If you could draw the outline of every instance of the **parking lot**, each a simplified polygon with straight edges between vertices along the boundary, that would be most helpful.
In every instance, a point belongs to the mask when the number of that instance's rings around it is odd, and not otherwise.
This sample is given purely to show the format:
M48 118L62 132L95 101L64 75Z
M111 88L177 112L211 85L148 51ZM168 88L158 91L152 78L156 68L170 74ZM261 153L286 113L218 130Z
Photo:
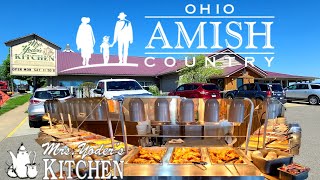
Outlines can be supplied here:
M302 128L302 145L300 149L300 154L294 158L295 161L311 168L311 172L309 174L309 179L315 180L319 179L320 175L319 168L320 170L320 152L319 145L320 147L319 135L318 131L320 130L320 105L312 106L305 103L287 103L286 105L287 109L286 116L289 122L295 122L300 124ZM29 128L28 121L27 119L21 119L21 121L17 127L6 138L0 142L0 159L2 159L0 166L0 177L7 177L5 170L6 170L8 166L5 162L11 162L11 157L7 151L12 150L15 154L22 141L24 143L28 151L35 151L37 155L36 159L36 163L40 163L39 169L39 173L36 179L41 179L44 175L42 158L44 158L43 154L43 150L34 140L37 136L39 129Z

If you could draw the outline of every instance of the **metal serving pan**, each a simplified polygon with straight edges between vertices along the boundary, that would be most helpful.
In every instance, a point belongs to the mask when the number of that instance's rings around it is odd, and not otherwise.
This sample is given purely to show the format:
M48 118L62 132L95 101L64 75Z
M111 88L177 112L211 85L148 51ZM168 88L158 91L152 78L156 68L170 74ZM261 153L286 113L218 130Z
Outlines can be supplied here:
M128 160L126 163L127 164L143 165L157 165L162 164L163 160L163 159L165 156L167 152L167 148L165 147L143 147L143 149L147 149L151 152L152 151L161 151L165 150L164 151L163 157L162 155L160 162L162 163L151 164L145 163L133 163L133 162L137 157L138 159L139 154L138 156L140 149L138 148L133 150L135 151L131 154L133 154Z
M186 163L173 163L173 156L176 149L181 148L197 148L195 149L199 150L201 158L200 156L200 162L204 162L205 158L204 157L204 152L202 152L202 149L197 147L175 147L172 152L171 156L170 157L169 163L167 164L176 165L187 165L194 164L194 162Z
M246 157L240 152L240 150L230 147L207 147L209 148L205 148L207 149L207 153L208 157L209 158L212 165L217 164L238 164L236 165L241 164L248 164ZM244 163L235 163L232 161L231 161L224 163L219 163L213 162L213 161L210 154L210 150L235 150L235 153L239 155L242 158L243 162Z

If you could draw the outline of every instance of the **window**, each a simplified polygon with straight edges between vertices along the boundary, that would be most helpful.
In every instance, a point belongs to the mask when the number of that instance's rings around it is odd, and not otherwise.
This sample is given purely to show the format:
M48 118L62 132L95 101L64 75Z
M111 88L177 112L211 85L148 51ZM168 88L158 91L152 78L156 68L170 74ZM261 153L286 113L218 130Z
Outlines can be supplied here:
M70 96L70 94L69 90L50 90L46 91L36 91L34 97L40 99L46 99L63 98L69 96Z
M297 84L297 88L295 89L309 89L308 86L308 84Z
M273 91L283 91L283 89L281 85L279 84L272 84L272 88L271 86L272 90Z
M248 84L247 86L247 90L255 90L255 84Z
M79 86L84 82L82 81L59 81L59 85L62 86L66 87L75 86Z
M243 85L243 78L237 78L237 88L238 88Z
M97 90L98 89L104 90L105 88L105 83L103 82L99 82L97 86Z
M187 85L184 85L184 90L193 90L194 86L189 84L185 84Z
M181 85L181 86L177 88L177 91L184 91L184 85Z
M241 86L237 89L240 91L243 91L244 89L244 87L245 85Z
M155 85L155 83L150 81L140 81L138 82L142 87L146 87L150 86Z
M195 90L199 88L199 85L193 85L192 91L193 90Z
M144 87L145 86L145 82L141 81L137 82L142 86Z
M259 84L261 92L262 91L268 91L269 89L267 84Z
M320 89L320 85L313 85L315 84L311 85L311 88L314 89Z
M107 90L110 91L115 91L132 90L140 90L143 88L135 81L109 81L111 82L107 82Z
M294 90L298 87L295 85L290 85L290 87L289 85L287 89L292 90Z
M208 85L204 85L201 87L205 90L210 90L208 91L213 90L218 90L218 87L216 85L212 84Z
M152 82L145 82L144 86L151 86L155 84Z

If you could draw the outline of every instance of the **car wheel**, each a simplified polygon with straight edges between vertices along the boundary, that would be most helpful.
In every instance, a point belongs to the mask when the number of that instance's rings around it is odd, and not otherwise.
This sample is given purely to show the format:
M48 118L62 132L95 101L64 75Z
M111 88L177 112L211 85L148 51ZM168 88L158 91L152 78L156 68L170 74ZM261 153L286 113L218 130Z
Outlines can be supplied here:
M29 120L29 127L31 128L35 127L35 122L33 122Z
M231 95L227 95L226 98L229 99L233 99L233 96Z
M319 104L319 98L316 96L310 96L308 99L309 104L314 105Z

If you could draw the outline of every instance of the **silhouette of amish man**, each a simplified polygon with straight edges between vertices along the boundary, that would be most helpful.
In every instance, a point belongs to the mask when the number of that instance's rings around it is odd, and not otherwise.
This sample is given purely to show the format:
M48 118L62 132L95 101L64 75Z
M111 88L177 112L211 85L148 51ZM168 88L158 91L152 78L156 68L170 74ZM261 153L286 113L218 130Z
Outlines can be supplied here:
M112 47L113 47L116 42L118 42L118 51L119 63L127 63L127 62L129 43L132 44L133 40L133 34L131 22L124 18L127 16L124 12L121 12L118 17L120 20L117 21L115 26L113 43L109 46Z
M89 60L91 57L91 53L92 55L94 51L93 48L95 44L95 40L92 28L88 23L90 22L90 18L88 17L82 17L81 21L83 22L79 26L76 38L77 49L80 50L81 50L81 55L83 59L82 65L89 65Z

